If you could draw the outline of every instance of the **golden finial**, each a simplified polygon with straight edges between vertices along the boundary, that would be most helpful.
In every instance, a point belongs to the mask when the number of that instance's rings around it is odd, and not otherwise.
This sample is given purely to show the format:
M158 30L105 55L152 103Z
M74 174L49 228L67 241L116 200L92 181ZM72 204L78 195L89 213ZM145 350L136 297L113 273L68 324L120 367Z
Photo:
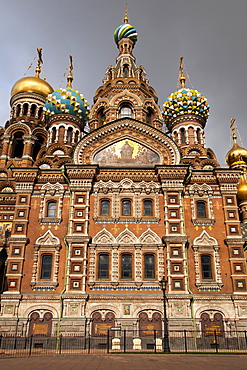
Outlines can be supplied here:
M35 71L36 72L36 76L35 77L39 78L39 75L41 71L41 65L43 64L42 55L42 48L37 48L38 59L38 63Z
M180 61L179 74L179 80L181 84L181 88L185 88L185 81L186 79L184 75L183 68L183 57L180 57Z
M69 55L70 60L69 73L67 77L67 87L72 87L72 83L74 78L73 77L72 70L73 72L73 60L72 55Z
M129 20L128 19L128 4L126 3L125 11L123 20L124 24L128 24Z

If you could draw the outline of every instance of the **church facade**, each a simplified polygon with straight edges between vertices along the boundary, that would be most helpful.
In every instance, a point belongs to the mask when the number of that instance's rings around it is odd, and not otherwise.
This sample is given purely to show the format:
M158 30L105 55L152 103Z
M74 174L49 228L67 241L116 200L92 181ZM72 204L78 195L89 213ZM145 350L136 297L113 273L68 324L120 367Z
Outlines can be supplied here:
M12 87L10 119L1 130L0 143L0 214L1 222L0 249L0 325L3 333L56 335L60 333L102 335L111 327L138 331L144 337L149 329L162 330L164 318L164 298L160 283L166 281L166 308L170 330L200 330L214 328L220 333L231 330L245 330L247 321L245 227L247 223L247 186L246 179L247 151L239 146L233 129L233 148L227 154L227 168L221 168L212 150L206 147L204 131L210 108L206 98L197 90L186 88L182 59L180 65L180 89L169 96L161 111L155 90L149 84L145 69L136 64L133 49L137 40L137 34L125 15L123 24L116 29L114 36L119 52L114 65L108 67L102 84L95 93L93 105L89 111L85 98L73 88L72 60L66 88L54 90L47 82L39 77L42 65L41 48L35 77L23 77Z

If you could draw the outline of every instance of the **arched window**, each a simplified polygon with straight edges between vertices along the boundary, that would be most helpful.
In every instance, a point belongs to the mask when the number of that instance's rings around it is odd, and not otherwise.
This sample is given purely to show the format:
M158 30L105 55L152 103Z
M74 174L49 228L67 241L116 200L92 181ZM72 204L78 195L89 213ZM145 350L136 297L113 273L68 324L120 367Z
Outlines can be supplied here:
M121 107L120 112L120 118L131 117L132 115L132 111L130 107L126 105L125 105Z
M26 102L23 106L23 115L27 115L28 113L28 105Z
M126 201L126 199L122 201L122 216L131 216L131 201L127 199Z
M21 132L17 132L14 134L13 143L13 157L16 158L22 158L24 147L23 133Z
M106 116L105 118L104 108L103 107L99 109L98 114L99 126L102 126L104 124L105 120Z
M49 254L45 255L47 254L43 255L42 254L41 270L40 279L44 279L48 280L51 279L52 261L52 255Z
M30 115L31 117L35 117L36 109L36 105L34 104L31 105Z
M71 143L72 141L72 131L73 131L72 127L69 127L67 131L67 143Z
M42 117L43 109L41 106L38 111L38 119L41 119Z
M153 204L152 200L144 200L144 216L153 216Z
M79 131L76 131L75 136L75 143L79 142L78 141L79 135Z
M201 138L200 129L198 128L196 132L197 138L198 145L199 144L201 144Z
M108 200L101 200L100 205L100 215L103 216L109 216L110 214L110 201Z
M185 129L183 128L182 127L180 131L181 135L181 143L184 144L186 143Z
M209 255L201 255L201 266L202 280L212 279L212 269L211 256Z
M37 139L34 145L33 152L33 160L35 161L39 152L41 148L44 143L44 138L39 135L38 137L37 135Z
M55 202L49 202L47 205L47 217L56 217L56 211L57 203Z
M16 117L19 117L20 115L21 108L20 104L18 104L16 110Z
M131 279L132 277L132 255L130 254L122 254L121 257L121 278L124 279Z
M52 134L51 139L52 143L54 143L56 138L56 129L54 126L52 129Z
M208 217L206 215L206 206L205 202L200 201L196 203L197 218L204 218Z
M128 65L124 65L123 70L123 72L124 78L128 78L129 76L129 70Z
M155 277L154 262L154 255L152 254L145 254L144 259L144 278L147 279L153 279Z
M152 122L152 120L153 112L151 108L148 108L148 110L146 116L146 122L147 124L151 124Z
M98 278L101 279L108 279L109 277L109 255L107 254L101 254L99 255L98 264Z

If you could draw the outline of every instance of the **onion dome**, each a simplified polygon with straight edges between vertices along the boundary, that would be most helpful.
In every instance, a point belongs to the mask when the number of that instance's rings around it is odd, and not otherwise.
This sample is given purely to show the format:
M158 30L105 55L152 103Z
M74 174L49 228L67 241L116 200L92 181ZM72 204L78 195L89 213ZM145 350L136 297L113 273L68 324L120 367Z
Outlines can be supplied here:
M240 179L240 183L239 184L237 193L237 197L240 202L245 201L247 201L247 184L245 180L244 175L242 175Z
M177 117L188 114L193 114L201 116L205 121L208 119L210 107L205 96L201 93L196 90L183 87L170 95L166 100L163 105L163 114L167 123Z
M17 81L12 88L11 93L11 97L17 94L18 93L25 92L29 92L36 93L45 97L54 91L50 84L45 81L45 80L41 79L38 77L24 77Z
M79 118L83 121L85 121L88 114L89 114L89 110L87 109L88 105L86 99L79 92L69 87L62 89L56 89L53 93L48 95L45 105L44 109L46 116L50 116L61 113L70 114L75 116Z
M244 165L245 167L247 164L247 150L244 148L240 147L237 143L236 135L233 135L233 139L234 143L232 149L228 151L227 155L226 156L226 162L229 167L238 166Z
M136 32L135 28L128 23L128 10L127 5L126 3L125 15L123 21L124 23L118 27L116 29L114 32L114 39L117 45L118 45L119 41L124 38L128 38L133 41L134 45L135 45L136 42L138 37L137 30Z
M180 57L179 79L181 86L179 90L171 94L166 100L163 105L163 114L167 123L174 119L174 118L188 114L192 114L197 115L203 118L206 123L207 118L208 119L210 107L205 96L201 93L194 89L189 89L185 87L185 78L183 70L183 57Z
M85 121L89 112L87 101L80 93L72 88L73 77L72 73L73 67L72 61L72 57L70 54L70 71L67 77L67 87L63 89L56 89L53 93L48 95L45 105L44 110L46 115L49 116L56 114L62 113L74 115L83 121Z
M54 91L50 84L44 80L39 77L41 70L41 66L43 62L42 59L42 48L38 48L40 49L37 49L38 57L38 64L35 71L36 71L36 75L33 77L24 77L17 81L12 88L11 93L11 97L19 93L26 92L30 92L35 93L41 95L45 97Z
M135 44L137 40L138 35L137 32L134 27L127 23L128 24L123 24L116 28L116 29L114 32L114 39L117 45L119 41L124 38L128 38L132 40L134 43Z

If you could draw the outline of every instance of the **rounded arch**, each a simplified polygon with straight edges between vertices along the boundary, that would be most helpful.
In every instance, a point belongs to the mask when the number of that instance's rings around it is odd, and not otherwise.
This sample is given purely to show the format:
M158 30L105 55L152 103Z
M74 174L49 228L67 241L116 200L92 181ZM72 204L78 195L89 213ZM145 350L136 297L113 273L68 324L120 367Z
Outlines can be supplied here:
M200 319L201 318L201 314L205 312L207 313L208 312L212 314L217 312L221 313L226 320L230 319L231 316L229 312L224 308L217 305L212 304L211 306L207 305L204 305L198 308L195 312L195 317L196 319Z
M59 318L59 313L57 309L53 306L45 303L42 303L42 307L41 308L40 303L36 303L38 304L34 304L27 308L24 312L24 317L25 317L29 318L33 312L41 311L45 311L45 310L49 311L53 314L53 318Z
M13 124L6 129L6 135L12 135L16 132L18 131L22 132L25 135L31 135L31 129L27 124L23 123L15 123L17 124Z

